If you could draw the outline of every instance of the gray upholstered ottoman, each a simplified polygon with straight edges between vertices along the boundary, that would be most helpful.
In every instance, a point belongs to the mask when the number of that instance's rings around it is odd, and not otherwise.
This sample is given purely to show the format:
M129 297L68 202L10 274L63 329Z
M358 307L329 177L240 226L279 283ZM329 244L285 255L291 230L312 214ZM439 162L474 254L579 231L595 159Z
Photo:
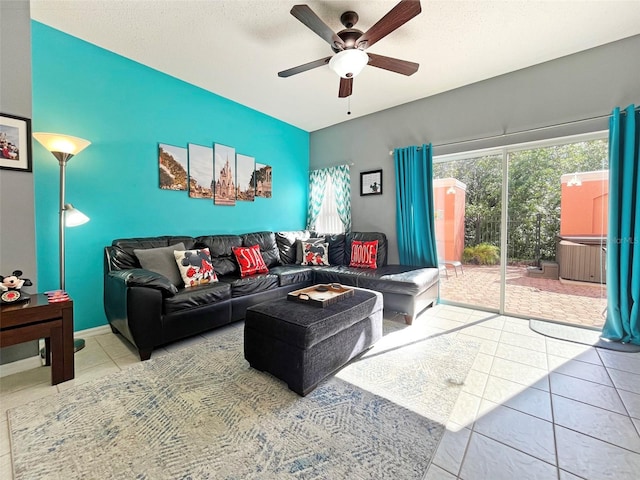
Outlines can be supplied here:
M382 293L356 288L353 296L323 308L291 301L284 298L259 304L248 308L246 312L244 335L244 357L254 369L268 372L286 382L290 389L302 396L307 395L324 379L339 369L382 337L383 307Z

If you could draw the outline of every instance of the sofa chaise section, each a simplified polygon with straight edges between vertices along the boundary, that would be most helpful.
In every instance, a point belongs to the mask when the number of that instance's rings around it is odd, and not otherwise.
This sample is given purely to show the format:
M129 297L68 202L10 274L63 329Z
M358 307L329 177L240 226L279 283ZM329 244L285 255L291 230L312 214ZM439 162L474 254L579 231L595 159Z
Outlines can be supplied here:
M385 310L403 313L407 324L411 324L417 314L435 303L438 293L439 272L437 268L430 267L422 268L414 266L387 264L388 252L388 242L385 234L378 232L355 232L342 235L334 235L325 237L329 245L329 256L335 259L342 258L343 264L326 267L319 267L314 280L318 283L340 283L346 285L378 291L383 294ZM350 267L349 264L353 240L366 242L373 241L378 241L377 265L376 269Z

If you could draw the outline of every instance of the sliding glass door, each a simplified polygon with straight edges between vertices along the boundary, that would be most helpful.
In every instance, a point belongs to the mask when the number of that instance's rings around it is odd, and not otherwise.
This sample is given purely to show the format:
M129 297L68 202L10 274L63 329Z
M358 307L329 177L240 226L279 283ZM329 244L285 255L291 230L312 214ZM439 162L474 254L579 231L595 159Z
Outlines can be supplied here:
M592 140L551 146L510 151L508 157L508 192L507 269L504 308L505 313L526 317L555 320L578 325L601 327L604 321L603 312L606 305L605 264L608 188L607 140Z
M601 328L604 320L603 313L606 306L605 266L608 188L607 140L600 134L508 147L497 150L438 157L434 159L434 201L441 284L440 297L442 302L469 306L527 318L545 319Z
M481 307L498 311L500 307L501 270L500 253L503 167L501 154L488 154L480 156L434 163L434 200L436 233L441 281L440 298L449 302Z

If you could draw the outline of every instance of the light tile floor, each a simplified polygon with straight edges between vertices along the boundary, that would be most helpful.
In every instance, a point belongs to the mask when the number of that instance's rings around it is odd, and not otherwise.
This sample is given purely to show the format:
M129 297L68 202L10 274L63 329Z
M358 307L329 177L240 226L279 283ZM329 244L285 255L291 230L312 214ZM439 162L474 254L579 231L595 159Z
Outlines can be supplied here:
M640 471L640 353L627 354L546 338L530 330L527 321L453 306L439 305L424 312L410 328L454 336L479 343L480 351L468 376L425 480L496 480L555 479L560 480L589 479L637 479ZM86 338L86 348L76 354L76 379L56 386L50 386L50 367L42 367L0 379L0 479L12 479L10 448L6 410L43 396L49 395L123 369L139 361L133 349L120 337L110 333ZM155 351L152 356L163 355L216 336L215 330Z

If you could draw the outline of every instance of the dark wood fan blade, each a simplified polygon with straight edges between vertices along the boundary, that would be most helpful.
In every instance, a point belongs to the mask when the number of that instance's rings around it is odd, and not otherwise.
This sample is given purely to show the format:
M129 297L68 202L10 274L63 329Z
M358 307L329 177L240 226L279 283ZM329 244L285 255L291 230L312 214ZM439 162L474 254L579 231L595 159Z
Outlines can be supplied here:
M328 63L332 56L329 56L324 58L285 70L277 73L279 77L287 77L328 64Z
M339 91L339 98L349 97L352 93L353 81L353 77L349 78L342 78L341 76L340 80Z
M381 39L388 35L421 12L421 6L419 0L402 0L382 18L359 38L357 48L368 48Z
M291 9L290 13L310 29L331 45L341 50L345 48L344 42L337 36L335 32L322 21L313 11L308 5L296 5Z
M419 67L418 63L411 62L394 58L374 54L367 52L369 58L368 65L394 72L409 76L416 72Z

